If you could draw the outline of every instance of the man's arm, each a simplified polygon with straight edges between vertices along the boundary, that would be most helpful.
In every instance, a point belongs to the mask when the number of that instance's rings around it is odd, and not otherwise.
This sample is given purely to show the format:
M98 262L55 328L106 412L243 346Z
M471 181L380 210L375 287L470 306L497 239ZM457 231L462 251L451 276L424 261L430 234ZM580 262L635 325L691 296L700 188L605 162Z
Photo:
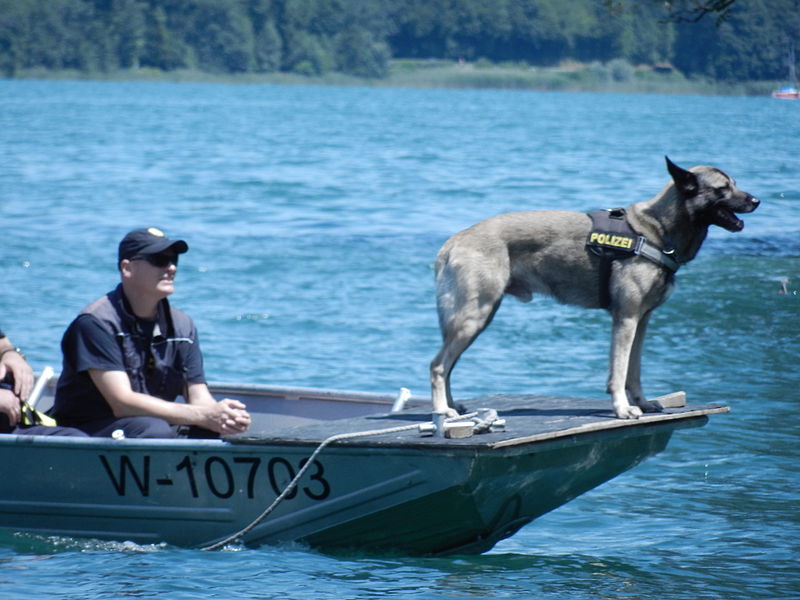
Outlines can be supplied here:
M246 430L250 423L250 417L242 403L232 400L215 401L205 383L189 383L186 404L171 402L132 390L127 373L123 371L111 371L90 369L89 374L93 382L110 406L115 417L146 416L159 417L174 425L196 425L224 435L242 432Z

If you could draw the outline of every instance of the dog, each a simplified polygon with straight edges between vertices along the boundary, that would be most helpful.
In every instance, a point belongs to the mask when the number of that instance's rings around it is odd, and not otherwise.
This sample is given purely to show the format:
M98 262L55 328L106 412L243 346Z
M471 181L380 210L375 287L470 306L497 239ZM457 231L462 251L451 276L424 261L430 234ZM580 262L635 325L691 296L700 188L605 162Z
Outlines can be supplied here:
M458 413L450 391L450 373L461 355L490 323L506 294L528 303L535 293L553 296L557 301L586 308L606 308L612 316L612 332L607 392L611 395L613 410L618 419L638 419L643 413L663 410L658 403L646 401L640 381L641 354L647 325L653 310L669 297L677 267L694 259L712 224L737 233L745 224L735 214L753 212L760 203L754 196L738 189L732 177L712 166L697 166L684 170L665 157L671 180L654 198L609 212L607 220L622 228L621 233L594 232L592 217L586 213L550 210L505 213L486 219L452 236L439 250L435 264L436 299L443 344L430 365L433 412L453 416Z

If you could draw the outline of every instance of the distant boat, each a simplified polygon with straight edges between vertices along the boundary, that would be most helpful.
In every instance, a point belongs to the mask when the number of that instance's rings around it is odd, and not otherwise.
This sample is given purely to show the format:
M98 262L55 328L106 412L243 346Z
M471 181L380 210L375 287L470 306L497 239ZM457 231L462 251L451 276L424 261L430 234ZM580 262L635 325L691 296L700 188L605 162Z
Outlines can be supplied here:
M796 87L792 86L785 86L772 92L772 97L775 98L782 99L795 100L800 99L800 92Z
M411 398L400 408L391 396L359 392L219 384L211 386L215 393L244 401L253 416L252 431L220 440L178 439L127 439L0 435L0 478L7 483L0 490L0 529L27 535L80 537L213 548L235 539L248 546L296 542L324 550L356 549L360 551L425 554L482 553L533 520L664 450L674 430L703 426L710 415L729 411L725 405L686 406L662 396L663 413L649 413L636 420L616 419L608 402L519 395L495 395L472 400L471 405L495 407L503 425L473 436L472 422L439 424L456 435L431 435L430 400ZM48 386L41 408L52 402L53 385ZM315 454L326 440L333 442L320 454ZM308 462L308 475L300 477Z

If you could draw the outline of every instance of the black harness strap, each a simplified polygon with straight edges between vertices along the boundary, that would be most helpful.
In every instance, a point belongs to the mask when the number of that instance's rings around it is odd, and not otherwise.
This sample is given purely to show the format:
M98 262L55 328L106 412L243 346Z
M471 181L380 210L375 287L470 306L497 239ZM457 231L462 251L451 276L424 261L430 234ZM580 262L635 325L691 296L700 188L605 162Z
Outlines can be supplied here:
M588 213L592 220L592 228L586 243L592 252L600 257L600 283L599 296L601 307L606 308L610 307L610 295L609 286L612 263L615 260L633 255L640 255L660 265L673 273L677 271L680 265L673 257L674 250L666 250L659 248L634 231L629 224L626 217L626 212L624 208L614 208L616 209L596 210Z

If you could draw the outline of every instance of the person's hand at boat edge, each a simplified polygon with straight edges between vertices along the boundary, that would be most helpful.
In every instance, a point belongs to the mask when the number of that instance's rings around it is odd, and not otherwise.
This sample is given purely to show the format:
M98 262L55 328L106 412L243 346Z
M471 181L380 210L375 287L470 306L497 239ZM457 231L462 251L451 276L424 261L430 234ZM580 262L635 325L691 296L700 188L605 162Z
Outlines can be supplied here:
M9 372L13 378L14 392L21 400L26 401L28 398L34 386L35 380L34 374L32 369L19 349L13 346L8 339L0 331L0 367L0 380L5 378Z
M10 428L15 427L19 422L21 418L21 407L19 399L11 389L7 389L4 387L0 387L0 415L5 415L8 420L8 424ZM0 371L2 371L2 367L0 367Z
M213 422L219 427L211 427L222 435L227 435L245 432L249 427L251 423L251 417L243 403L233 399L226 398L215 404L219 411L218 419Z

